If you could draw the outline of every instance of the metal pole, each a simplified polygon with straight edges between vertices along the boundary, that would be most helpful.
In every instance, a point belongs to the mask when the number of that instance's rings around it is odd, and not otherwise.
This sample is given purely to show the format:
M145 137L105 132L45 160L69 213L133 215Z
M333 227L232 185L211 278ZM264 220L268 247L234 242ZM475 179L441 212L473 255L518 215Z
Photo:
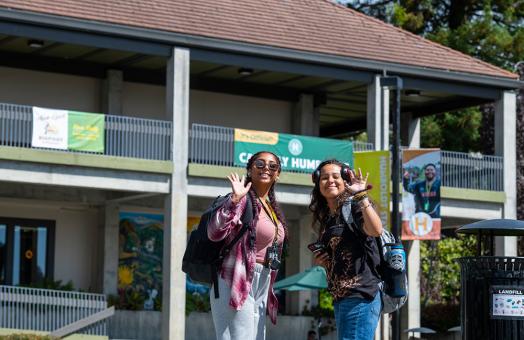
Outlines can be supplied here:
M401 101L400 97L403 86L402 78L398 77L381 77L381 86L385 87L394 88L395 92L393 103L392 117L393 119L393 133L392 158L392 226L391 231L395 238L396 242L400 242L400 229L401 225L400 204L400 195L399 191L401 170L400 153L400 107ZM398 310L393 313L392 324L392 340L400 340L400 326L401 324L400 311Z

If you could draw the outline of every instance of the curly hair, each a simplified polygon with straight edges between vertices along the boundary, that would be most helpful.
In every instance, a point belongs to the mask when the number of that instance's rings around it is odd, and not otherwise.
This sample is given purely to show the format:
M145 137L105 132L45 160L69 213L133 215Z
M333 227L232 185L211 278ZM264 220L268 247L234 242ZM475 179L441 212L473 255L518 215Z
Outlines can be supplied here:
M311 201L309 205L309 209L313 215L312 227L319 232L321 232L329 215L329 207L326 198L321 194L319 182L320 182L320 176L318 176L313 189L311 193ZM321 162L315 170L320 172L324 166L332 164L340 166L341 168L346 165L335 159L329 159ZM343 193L337 198L339 205L339 209L341 205L351 194L346 188ZM318 229L314 228L318 224Z
M288 230L287 223L281 208L278 202L277 202L274 190L275 184L277 182L274 182L271 187L268 193L269 202L276 215L278 219L281 223L284 229L285 235L285 240L289 239L288 238ZM281 162L279 158L274 153L267 151L261 151L252 155L249 159L246 165L247 174L246 177L246 184L252 181L251 177L249 176L249 172L252 167L254 162L263 154L268 154L273 155L279 167L278 174L281 170ZM252 203L257 201L257 195L255 191L253 185L248 194L250 195Z

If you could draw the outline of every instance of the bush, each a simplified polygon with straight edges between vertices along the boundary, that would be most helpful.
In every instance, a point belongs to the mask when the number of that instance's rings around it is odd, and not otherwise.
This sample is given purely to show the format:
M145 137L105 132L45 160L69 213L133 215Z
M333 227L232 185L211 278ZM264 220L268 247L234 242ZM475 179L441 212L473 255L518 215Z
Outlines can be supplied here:
M439 241L421 242L421 250L420 254L421 262L421 321L424 326L443 332L450 328L460 324L460 268L459 264L456 260L461 257L475 255L476 244L475 237L471 235L455 237L444 238Z
M423 308L421 316L421 323L424 327L428 327L437 331L438 332L446 332L450 328L460 325L460 305L456 304L432 304Z
M209 312L210 310L209 294L201 294L195 293L191 294L186 292L186 307L185 312L186 316L193 312Z
M32 334L10 334L12 335L8 335L0 336L0 340L53 340L53 338L49 336L38 335Z

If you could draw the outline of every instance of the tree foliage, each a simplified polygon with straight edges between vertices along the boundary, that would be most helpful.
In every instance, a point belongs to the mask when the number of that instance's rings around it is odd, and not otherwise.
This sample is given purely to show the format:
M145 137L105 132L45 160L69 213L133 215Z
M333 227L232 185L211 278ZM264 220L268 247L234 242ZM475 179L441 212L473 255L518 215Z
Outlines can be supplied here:
M348 6L436 42L500 67L513 71L517 62L524 59L524 0L494 0L489 1L462 0L458 1L446 0L355 0L344 1ZM480 151L486 153L493 153L493 108L487 108L463 110L457 112L423 118L421 133L422 145L426 147L439 147L456 151ZM460 137L452 133L458 129L462 132ZM466 125L469 129L460 129Z

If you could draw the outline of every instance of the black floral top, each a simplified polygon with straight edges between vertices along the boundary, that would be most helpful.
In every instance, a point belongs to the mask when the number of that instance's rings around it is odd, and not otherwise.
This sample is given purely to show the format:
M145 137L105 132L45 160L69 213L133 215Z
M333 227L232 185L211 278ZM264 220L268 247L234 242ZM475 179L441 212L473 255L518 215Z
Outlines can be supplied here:
M326 268L328 285L328 290L336 301L349 297L361 297L367 299L373 299L379 289L378 285L380 281L378 274L377 268L380 263L380 258L376 241L373 237L366 235L363 230L363 218L357 203L351 203L351 212L354 220L350 225L345 221L341 214L329 217L326 221L324 230L321 235L320 240L325 244L330 260Z

